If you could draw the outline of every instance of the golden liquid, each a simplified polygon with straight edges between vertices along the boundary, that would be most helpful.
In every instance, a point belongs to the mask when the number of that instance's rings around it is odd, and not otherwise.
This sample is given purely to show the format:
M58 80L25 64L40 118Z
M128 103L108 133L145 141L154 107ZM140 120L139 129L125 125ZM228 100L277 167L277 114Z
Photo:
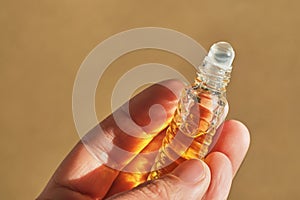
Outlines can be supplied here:
M189 109L188 117L184 121L182 116L184 111L184 102L179 103L178 107L168 128L160 150L152 169L153 171L149 174L148 179L151 180L158 178L163 175L169 173L181 163L186 160L191 159L203 159L207 154L219 121L220 112L223 110L224 106L219 104L219 98L207 92L200 91L196 94L197 100ZM181 127L187 127L189 126L197 126L193 128L197 131L188 134L185 130L190 130Z

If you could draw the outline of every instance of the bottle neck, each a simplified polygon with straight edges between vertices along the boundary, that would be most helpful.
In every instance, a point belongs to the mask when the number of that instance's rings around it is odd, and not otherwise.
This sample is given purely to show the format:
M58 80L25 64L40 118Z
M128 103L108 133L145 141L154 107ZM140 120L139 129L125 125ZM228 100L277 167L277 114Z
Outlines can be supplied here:
M210 62L209 58L206 57L202 65L200 67L199 65L199 70L197 73L197 77L195 80L194 86L202 89L211 91L218 94L224 94L226 91L226 87L228 84L230 80L231 67L226 69L223 68L214 64L214 63Z

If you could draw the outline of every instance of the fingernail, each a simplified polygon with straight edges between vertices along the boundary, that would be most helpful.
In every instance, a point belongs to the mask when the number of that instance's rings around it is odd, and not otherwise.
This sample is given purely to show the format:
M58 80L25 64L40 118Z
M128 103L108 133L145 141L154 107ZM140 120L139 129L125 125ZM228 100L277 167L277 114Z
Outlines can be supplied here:
M203 163L203 161L199 160L187 160L181 164L176 168L173 170L172 174L180 178L181 180L185 182L194 184L204 179L205 175L205 169Z

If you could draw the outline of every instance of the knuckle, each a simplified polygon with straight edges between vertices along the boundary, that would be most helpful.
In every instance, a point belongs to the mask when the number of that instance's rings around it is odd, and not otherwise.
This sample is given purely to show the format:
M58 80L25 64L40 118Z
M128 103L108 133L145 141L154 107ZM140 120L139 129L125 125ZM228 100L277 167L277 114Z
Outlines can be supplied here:
M165 178L159 180L155 180L150 182L144 187L139 188L141 193L148 199L171 199L171 190L175 189L174 188L174 181L173 179L169 177L165 177Z

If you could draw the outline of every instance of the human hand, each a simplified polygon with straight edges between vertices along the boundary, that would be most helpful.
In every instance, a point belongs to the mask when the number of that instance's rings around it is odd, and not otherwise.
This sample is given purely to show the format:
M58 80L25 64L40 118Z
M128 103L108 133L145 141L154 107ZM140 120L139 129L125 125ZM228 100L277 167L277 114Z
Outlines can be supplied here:
M181 164L171 173L157 180L145 182L147 178L148 173L130 172L135 170L143 172L150 170L156 156L143 157L133 156L137 153L143 153L157 151L160 146L166 130L167 123L172 117L177 105L177 97L184 87L181 82L170 80L151 86L129 101L129 105L130 117L120 108L100 123L101 129L94 129L89 132L91 141L100 141L101 138L109 138L111 143L107 143L104 145L115 145L125 150L134 153L121 156L121 165L127 170L118 170L110 168L107 164L96 159L91 155L82 142L78 143L57 169L44 190L37 199L64 199L87 200L108 198L112 200L123 199L215 199L226 199L231 186L232 180L245 156L249 145L249 134L247 129L242 123L232 120L225 122L219 139L204 161L198 160L188 160ZM116 123L113 117L118 117L128 131L130 123L127 123L130 118L137 124L143 127L150 124L145 131L149 134L149 138L142 138L130 136L122 131ZM158 104L164 107L166 111L166 116L159 113L149 110L153 104ZM159 123L152 123L151 118L159 119L166 118L164 122L157 120ZM142 134L141 130L132 130L137 134ZM96 148L100 151L107 148L102 148L101 145ZM106 152L110 156L112 152ZM143 183L137 187L138 183ZM171 92L168 88L172 88ZM177 94L173 94L174 90Z

